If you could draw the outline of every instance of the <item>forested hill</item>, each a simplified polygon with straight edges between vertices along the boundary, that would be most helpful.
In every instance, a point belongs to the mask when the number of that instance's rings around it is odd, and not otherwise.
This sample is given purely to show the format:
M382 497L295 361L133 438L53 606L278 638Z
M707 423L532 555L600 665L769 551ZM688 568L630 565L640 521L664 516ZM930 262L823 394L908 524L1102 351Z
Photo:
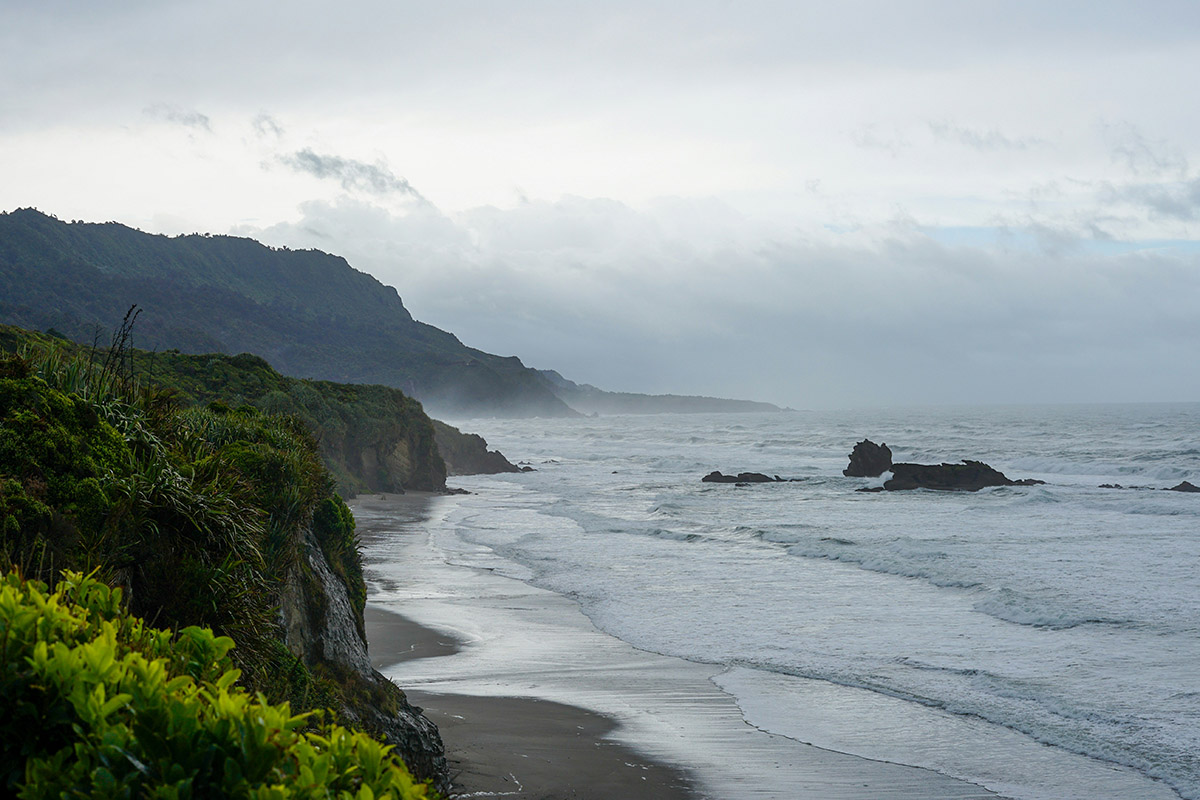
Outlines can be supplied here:
M281 373L303 378L398 387L422 402L433 413L450 416L566 416L575 414L552 390L542 376L515 357L504 358L467 347L451 334L413 319L394 289L353 268L342 258L314 250L273 249L247 238L201 235L171 237L147 234L117 223L67 223L31 208L0 215L0 321L31 329L53 329L78 342L91 343L100 331L110 331L134 303L142 308L135 344L141 349L260 354Z

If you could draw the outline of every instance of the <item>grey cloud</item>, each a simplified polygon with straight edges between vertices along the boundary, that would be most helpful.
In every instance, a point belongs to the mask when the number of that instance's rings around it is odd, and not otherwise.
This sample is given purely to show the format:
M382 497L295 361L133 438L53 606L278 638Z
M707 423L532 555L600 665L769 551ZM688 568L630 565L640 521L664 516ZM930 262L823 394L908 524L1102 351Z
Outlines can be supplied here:
M1045 140L1035 137L1010 138L995 128L980 130L960 126L944 121L930 121L928 125L935 138L959 144L979 151L1024 150L1047 144Z
M277 157L279 161L297 171L306 173L318 178L338 181L343 188L349 190L359 190L379 195L398 194L408 196L424 204L429 202L404 178L397 176L381 161L373 164L332 155L321 155L308 148L291 154Z
M868 124L848 134L851 141L860 148L886 151L894 157L898 156L901 150L909 146L909 142L898 132L894 130L890 133L881 133L878 126L874 124Z
M270 243L331 249L398 289L415 317L453 332L467 344L561 371L570 378L613 389L743 396L797 406L838 404L1121 401L1188 397L1200 392L1200 376L1172 367L1200 342L1200 274L1197 255L1110 252L1073 244L1063 231L1028 226L1015 233L1011 246L946 246L902 225L882 239L854 235L822 244L780 229L772 239L751 234L718 208L674 209L713 234L696 238L691 225L611 201L569 197L559 202L533 201L512 209L481 208L452 219L430 212L393 213L361 201L306 203L300 220L260 232Z
M1123 122L1119 123L1102 123L1101 132L1110 149L1111 161L1126 165L1133 174L1148 176L1175 175L1181 178L1188 173L1188 159L1181 150L1164 139L1153 139L1146 137L1134 124Z
M144 113L151 118L211 133L212 129L210 117L195 110L187 110L173 105L162 103L156 103L145 108Z
M1121 186L1108 186L1102 193L1102 200L1109 202L1125 202L1146 209L1153 218L1185 221L1193 221L1200 218L1200 178L1187 181L1152 184L1137 184Z
M252 125L256 132L261 137L279 137L283 135L284 131L283 127L271 116L265 113L261 113L252 120Z

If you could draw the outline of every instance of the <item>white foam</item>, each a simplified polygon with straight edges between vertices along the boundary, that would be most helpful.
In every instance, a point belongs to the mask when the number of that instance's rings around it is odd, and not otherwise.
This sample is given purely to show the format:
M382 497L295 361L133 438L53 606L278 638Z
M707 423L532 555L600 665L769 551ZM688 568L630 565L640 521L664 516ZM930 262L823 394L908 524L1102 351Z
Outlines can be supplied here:
M1200 630L1200 537L1196 537L1200 503L1193 494L1098 489L1099 482L1139 483L1200 474L1194 430L1200 430L1200 405L1167 412L1151 409L942 411L747 417L740 432L721 417L677 417L591 421L586 443L570 421L484 423L480 432L511 457L561 461L531 474L469 480L482 494L463 503L479 511L466 537L524 565L534 583L577 599L598 626L639 647L721 665L749 665L787 676L817 678L953 715L971 715L987 726L1135 769L1176 786L1184 796L1200 799ZM865 434L889 442L898 460L983 459L1013 477L1044 477L1048 486L993 489L976 493L855 493L864 481L841 477L844 455ZM713 469L811 477L803 482L746 488L699 483L699 477ZM1071 774L1034 758L1020 790L1040 798ZM502 516L523 505L559 521ZM605 424L623 428L620 442L604 437Z
M914 797L936 797L945 800L983 800L986 794L976 786L928 771L807 747L784 737L771 736L746 725L735 702L711 683L714 668L637 650L597 630L569 599L499 575L496 556L459 538L445 513L463 501L455 498L437 501L441 511L417 529L372 542L366 552L374 580L369 598L374 605L389 607L423 625L447 633L466 643L454 656L408 661L390 668L387 674L403 687L437 693L538 698L582 707L608 716L620 725L610 736L654 758L683 767L697 779L707 796L791 800L798 795L837 800L865 800L863 786L877 800L907 800Z
M1153 800L1178 798L1172 790L1133 771L1045 745L1015 731L999 728L975 717L954 714L875 692L825 682L743 668L734 668L714 678L716 684L735 696L748 721L761 729L833 750L885 761L920 764L946 774L959 776L1007 796L1039 800L1098 800L1102 798Z

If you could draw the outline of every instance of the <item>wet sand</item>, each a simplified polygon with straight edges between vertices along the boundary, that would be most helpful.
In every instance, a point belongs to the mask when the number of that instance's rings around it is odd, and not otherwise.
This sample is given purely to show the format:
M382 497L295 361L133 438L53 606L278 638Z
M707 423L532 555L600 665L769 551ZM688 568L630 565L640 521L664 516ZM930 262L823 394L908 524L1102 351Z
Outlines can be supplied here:
M534 699L438 694L408 692L410 698L438 726L446 746L454 792L457 796L474 797L504 796L532 800L575 798L582 800L608 800L613 797L634 800L693 800L700 797L689 789L690 782L684 772L649 759L606 737L616 726L612 719L571 706Z
M446 519L458 498L364 498L353 505L364 547L373 608L367 627L376 664L400 657L381 671L393 678L441 729L460 797L681 799L726 797L839 800L915 799L976 800L997 796L980 787L926 770L838 753L760 731L746 724L735 702L711 682L721 668L640 651L595 629L574 601L501 574L521 570L488 550L460 540ZM386 617L385 608L403 612L399 619Z
M365 626L369 644L368 651L372 666L379 670L408 660L452 655L460 651L460 645L456 640L419 625L398 614L368 604L364 612Z
M519 800L605 800L618 797L633 800L698 800L684 771L651 760L607 737L618 726L612 719L577 707L533 698L491 697L407 691L407 696L437 726L445 743L453 787L452 797L510 797ZM461 651L461 644L451 636L434 631L386 609L369 605L364 612L372 666L382 669L411 660L452 656ZM407 507L399 516L413 524L414 507L425 500L406 496L388 502Z

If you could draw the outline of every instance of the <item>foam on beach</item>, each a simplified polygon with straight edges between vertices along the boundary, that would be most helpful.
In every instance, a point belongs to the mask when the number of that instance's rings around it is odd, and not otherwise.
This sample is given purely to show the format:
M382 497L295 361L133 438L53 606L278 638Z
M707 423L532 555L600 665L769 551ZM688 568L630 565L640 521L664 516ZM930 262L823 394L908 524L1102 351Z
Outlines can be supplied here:
M996 796L983 788L927 770L845 755L761 731L747 723L734 700L714 684L715 667L640 651L596 629L573 600L502 574L513 567L489 548L462 541L446 517L461 499L436 497L430 504L428 519L407 526L390 522L385 503L359 503L355 508L374 586L369 602L378 607L396 610L425 626L463 642L461 651L450 657L404 661L383 671L420 698L443 694L535 698L594 711L616 723L609 737L656 761L682 766L698 780L701 795L776 798L921 798L963 800Z

